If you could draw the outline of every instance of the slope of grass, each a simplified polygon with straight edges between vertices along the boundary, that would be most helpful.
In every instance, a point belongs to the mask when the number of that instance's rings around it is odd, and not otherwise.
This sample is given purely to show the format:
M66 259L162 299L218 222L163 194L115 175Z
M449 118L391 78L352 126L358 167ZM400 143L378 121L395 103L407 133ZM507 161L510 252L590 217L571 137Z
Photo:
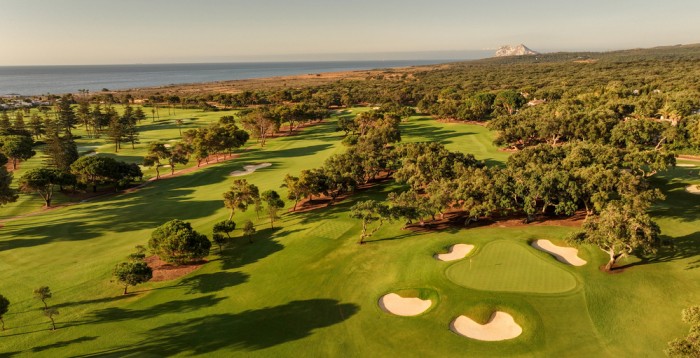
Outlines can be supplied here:
M252 210L233 216L239 224L250 218L259 225L252 245L239 238L194 273L174 281L145 284L134 289L135 294L122 297L120 287L110 281L111 268L139 244L145 244L154 227L174 217L192 222L194 228L210 236L213 223L228 217L220 197L232 181L228 174L246 164L268 162L274 165L243 177L263 189L279 189L282 176L320 165L330 155L344 150L332 121L305 129L302 135L274 139L263 149L244 151L238 159L150 185L137 192L47 212L38 216L10 221L0 231L0 292L12 301L10 312L4 317L8 330L0 333L0 356L152 356L183 355L244 356L435 356L565 356L569 357L612 356L660 356L667 341L688 331L679 318L680 309L697 302L700 283L698 232L700 208L698 197L684 194L683 187L698 171L679 168L654 180L669 196L654 212L667 239L676 243L675 251L663 251L657 259L630 259L624 273L609 275L597 269L606 259L601 250L583 246L581 253L590 263L579 268L569 267L538 251L532 254L574 277L581 288L556 294L475 290L454 284L445 275L450 266L436 261L432 255L455 243L467 242L483 248L496 240L526 250L532 239L560 240L573 229L561 227L528 226L508 228L487 227L424 233L401 230L401 222L383 226L366 245L356 245L361 224L348 216L349 207L357 200L384 198L394 184L363 191L336 205L304 213L285 213L274 230ZM492 135L480 126L440 123L414 117L405 126L404 141L433 140L446 142L450 148L475 153L480 159L501 160L506 157L489 144ZM460 314L485 316L497 308L512 313L525 332L512 341L489 343L467 339L448 331L448 323ZM376 305L381 294L419 288L437 296L436 305L419 317L397 317L385 313ZM31 297L32 289L47 284L55 293L49 303L59 308L58 331L48 331L49 323L39 312L40 303Z

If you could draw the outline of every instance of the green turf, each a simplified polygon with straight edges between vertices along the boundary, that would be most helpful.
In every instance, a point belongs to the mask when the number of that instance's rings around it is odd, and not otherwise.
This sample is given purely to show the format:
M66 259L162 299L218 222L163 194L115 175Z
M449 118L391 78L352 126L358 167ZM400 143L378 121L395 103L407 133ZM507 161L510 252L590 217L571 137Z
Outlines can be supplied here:
M654 177L654 185L662 189L669 199L653 209L665 238L675 242L675 251L663 250L657 258L629 258L624 273L611 275L599 271L607 256L597 248L582 247L579 254L590 263L576 268L559 263L549 255L529 248L531 239L561 240L574 229L563 227L528 226L507 228L486 227L428 233L401 230L402 222L385 225L366 245L357 245L361 224L348 216L348 209L356 200L381 199L396 186L390 185L358 193L337 205L301 213L285 213L273 231L264 216L258 219L252 210L233 217L237 224L251 218L259 230L252 245L239 238L197 271L176 281L148 283L133 290L135 294L121 297L121 288L110 282L110 270L139 244L145 244L154 227L174 218L190 221L194 228L210 236L213 224L229 216L220 197L233 180L228 173L250 163L271 162L273 166L243 177L263 189L280 190L281 178L321 164L326 157L344 150L332 119L295 136L272 139L264 149L256 148L242 152L240 158L147 186L143 190L4 223L0 231L0 292L13 302L5 320L8 330L0 333L0 356L211 356L334 356L339 357L400 356L641 357L660 357L667 341L687 333L688 327L680 321L680 310L697 302L700 289L700 196L688 194L683 188L698 178L697 168L680 168ZM480 250L503 242L546 264L546 271L561 271L575 278L579 288L556 294L488 291L455 285L444 273L451 265L437 262L432 255L458 242L469 242ZM493 135L480 126L442 123L416 117L405 123L404 141L434 139L494 163L507 157L490 144ZM523 328L523 335L513 340L495 343L477 342L449 332L448 323L461 314L482 319L495 310L509 311ZM380 310L376 301L385 293L411 289L436 295L440 302L418 317L394 317ZM59 308L58 330L52 333L30 292L40 285L49 285L55 293L49 303ZM178 130L164 126L163 139L171 138ZM15 208L3 207L0 211L4 217ZM475 263L483 253L478 251L471 256Z
M547 261L533 254L533 249L510 241L494 241L479 249L478 253L467 259L458 261L446 270L447 277L456 284L464 287L487 291L524 292L545 294L566 292L576 288L577 282L573 275L559 267L556 263Z

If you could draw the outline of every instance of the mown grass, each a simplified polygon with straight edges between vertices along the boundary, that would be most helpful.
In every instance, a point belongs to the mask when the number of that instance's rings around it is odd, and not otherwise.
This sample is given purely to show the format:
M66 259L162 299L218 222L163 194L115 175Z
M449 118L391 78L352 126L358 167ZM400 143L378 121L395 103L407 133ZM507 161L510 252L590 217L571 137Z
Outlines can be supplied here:
M581 247L581 256L590 263L581 267L570 267L528 246L533 239L562 240L573 228L536 226L453 229L426 234L401 229L402 223L387 224L365 245L356 245L361 225L347 215L349 208L356 200L381 199L397 186L388 185L357 193L349 199L329 207L302 213L285 213L275 229L270 229L264 217L258 220L253 210L233 216L238 224L250 218L259 226L252 245L239 238L197 271L176 281L145 284L134 289L132 295L122 296L120 287L110 281L111 268L139 244L145 244L154 227L173 218L191 221L195 229L211 236L212 224L228 216L220 197L232 180L228 173L246 164L268 162L274 165L244 177L262 189L279 189L283 175L318 166L330 155L344 150L332 121L305 129L302 135L272 139L265 148L243 151L240 158L149 185L140 191L51 211L32 217L10 221L0 230L0 292L12 301L11 311L4 317L8 330L0 333L0 356L158 356L181 355L240 356L458 356L564 356L568 357L615 356L660 356L667 341L688 331L679 318L680 309L697 302L700 285L699 239L700 198L684 192L685 184L697 178L697 169L678 168L653 179L669 198L653 210L666 238L675 242L675 250L664 249L657 258L629 258L624 272L610 275L598 269L607 260L604 253L593 247ZM579 283L578 289L553 294L486 291L455 285L445 274L454 264L439 263L432 255L456 243L468 243L486 249L494 242L507 242L546 264L537 270L564 271ZM436 140L495 163L507 157L490 144L493 135L480 126L438 123L429 119L414 118L404 125L404 141ZM525 330L517 339L497 343L473 341L450 332L447 325L461 313L484 322L494 310L508 311ZM404 290L439 299L429 311L417 317L396 317L381 311L376 302L385 293ZM55 294L49 303L59 308L58 331L48 331L49 324L39 311L40 303L32 298L32 289L47 284ZM464 260L480 258L478 251Z

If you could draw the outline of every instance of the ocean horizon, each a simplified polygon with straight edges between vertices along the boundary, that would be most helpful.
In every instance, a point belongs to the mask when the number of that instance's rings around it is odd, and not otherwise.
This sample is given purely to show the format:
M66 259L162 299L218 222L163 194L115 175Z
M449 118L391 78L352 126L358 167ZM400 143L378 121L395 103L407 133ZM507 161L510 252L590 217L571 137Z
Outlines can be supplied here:
M200 83L320 73L427 65L459 61L454 59L433 59L431 60L378 60L356 61L316 61L268 62L202 63L147 64L83 65L5 66L0 66L0 96L15 95L29 96L51 94L76 93L80 90L87 90L98 93L104 89L116 90L195 83ZM489 57L490 53L485 51L463 59L468 60Z

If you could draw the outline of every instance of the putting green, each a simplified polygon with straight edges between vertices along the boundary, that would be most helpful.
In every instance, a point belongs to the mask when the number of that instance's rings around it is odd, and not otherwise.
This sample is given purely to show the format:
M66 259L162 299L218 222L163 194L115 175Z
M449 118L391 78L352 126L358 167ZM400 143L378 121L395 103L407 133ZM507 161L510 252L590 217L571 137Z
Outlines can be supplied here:
M539 257L530 249L510 241L500 240L488 244L471 259L461 261L449 267L446 271L446 276L454 283L464 287L487 291L544 293L548 294L570 291L576 287L577 282L572 274Z

